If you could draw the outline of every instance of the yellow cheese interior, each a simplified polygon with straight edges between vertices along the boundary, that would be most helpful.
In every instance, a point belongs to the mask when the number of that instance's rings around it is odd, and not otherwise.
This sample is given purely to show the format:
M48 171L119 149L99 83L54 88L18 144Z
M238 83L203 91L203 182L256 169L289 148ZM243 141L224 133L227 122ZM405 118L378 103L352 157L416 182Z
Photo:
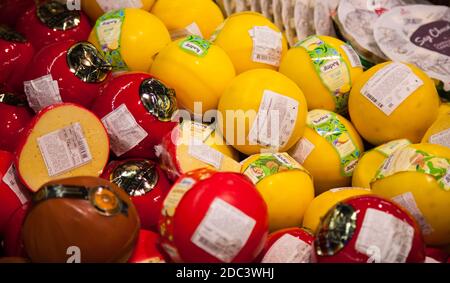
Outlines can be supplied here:
M241 168L241 164L224 154L220 168L215 168L215 167L196 158L189 154L189 146L183 143L178 145L176 150L177 158L182 173L184 173L197 169L206 167L215 169L215 170L227 172L240 172Z
M79 107L69 105L56 108L45 113L36 124L28 138L19 156L19 169L20 174L28 186L35 192L45 183L52 180L77 176L99 176L107 162L109 155L109 146L108 137L100 121L91 113ZM88 163L63 174L56 176L50 177L37 142L37 138L70 125L74 123L80 123L85 138L87 142L93 159Z

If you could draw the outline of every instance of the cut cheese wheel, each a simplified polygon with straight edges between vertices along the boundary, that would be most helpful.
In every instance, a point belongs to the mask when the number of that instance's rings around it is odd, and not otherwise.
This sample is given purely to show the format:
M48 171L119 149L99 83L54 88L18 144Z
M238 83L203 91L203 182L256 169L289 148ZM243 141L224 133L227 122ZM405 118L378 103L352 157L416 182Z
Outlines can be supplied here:
M156 151L160 158L162 163L161 167L167 174L170 179L175 180L182 174L197 169L208 167L219 171L236 172L240 172L241 166L237 161L237 153L229 146L226 143L220 135L216 133L212 127L199 123L189 121L184 123L173 129L173 131L165 136L161 145L156 147Z
M74 104L58 104L44 109L32 120L28 127L23 133L16 154L16 165L21 181L33 192L37 191L44 183L57 179L78 176L100 176L108 160L109 154L109 141L107 133L100 120L88 110Z

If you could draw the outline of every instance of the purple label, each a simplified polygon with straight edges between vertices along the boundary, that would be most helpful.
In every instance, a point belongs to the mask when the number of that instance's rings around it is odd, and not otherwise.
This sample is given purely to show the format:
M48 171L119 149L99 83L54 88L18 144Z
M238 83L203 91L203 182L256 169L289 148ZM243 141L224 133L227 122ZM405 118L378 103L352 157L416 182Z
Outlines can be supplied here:
M413 33L410 39L412 43L420 47L428 49L442 54L450 57L450 21L439 20L439 21L432 22L421 26Z

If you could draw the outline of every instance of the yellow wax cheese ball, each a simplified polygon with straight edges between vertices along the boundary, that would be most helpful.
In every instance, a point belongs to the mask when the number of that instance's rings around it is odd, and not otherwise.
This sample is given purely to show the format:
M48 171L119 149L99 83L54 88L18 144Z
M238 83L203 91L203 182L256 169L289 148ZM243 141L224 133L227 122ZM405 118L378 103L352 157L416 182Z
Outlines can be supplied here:
M268 206L270 231L274 231L285 228L300 226L302 222L304 213L306 209L314 197L314 189L311 177L306 170L286 153L265 153L251 156L242 163L242 173L248 176L256 185L256 187L263 197Z
M295 144L302 136L306 126L307 105L306 100L302 92L295 83L285 76L275 71L266 69L255 69L241 74L232 80L221 97L218 108L218 126L227 142L240 152L249 155L259 153L263 150L276 150L282 152L287 150Z
M363 72L362 66L357 55L352 47L335 38L327 36L311 36L290 49L283 58L280 67L280 72L292 79L303 91L307 99L309 110L318 109L324 109L336 112L345 112L347 107L348 97L351 87L355 79L359 77Z
M325 110L313 110L308 113L308 117L307 121L308 125L302 139L292 148L288 152L301 164L308 170L313 177L316 196L330 189L338 187L345 187L350 185L353 171L360 157L364 151L364 145L359 135L351 123L343 117L333 112Z
M212 0L192 0L188 1L184 0L158 0L151 10L152 13L162 20L171 33L172 37L182 37L191 34L199 35L205 38L209 38L215 30L224 20L223 14L218 6ZM199 30L201 34L197 34Z
M162 22L157 17L146 11L134 8L128 8L119 11L124 11L123 19L116 21L112 24L112 20L108 19L108 15L117 13L117 11L110 12L99 18L89 37L89 41L95 45L99 50L106 51L103 49L108 44L111 50L115 52L120 50L120 54L129 71L136 71L147 72L153 62L153 57L171 42L169 32Z
M303 227L307 228L311 230L315 233L320 222L327 212L338 203L348 198L356 196L363 195L371 194L369 189L353 187L347 187L341 188L332 189L314 198L308 207L305 213L303 221Z
M232 63L227 54L219 47L197 36L191 36L177 40L170 44L157 55L149 72L163 81L176 90L177 98L179 106L197 114L201 114L217 108L220 97L230 82L235 76L235 71ZM201 103L197 109L194 108L196 102Z
M408 210L417 221L422 230L426 243L430 245L446 245L450 244L450 148L439 145L429 144L415 144L396 151L390 156L388 161L380 167L380 172L376 180L371 183L371 188L373 193L393 200Z
M89 18L94 22L102 15L107 12L109 12L107 9L105 12L104 8L114 9L121 8L139 8L146 11L150 11L151 8L156 0L141 0L137 2L138 6L132 4L134 1L130 3L122 4L124 1L121 1L122 3L113 3L118 1L112 0L101 0L103 1L95 0L81 0L81 7L84 13L86 13ZM100 2L103 5L99 5Z
M375 66L362 74L354 83L349 99L349 114L354 125L363 138L374 145L379 145L393 140L406 138L415 143L420 142L426 131L436 119L440 102L439 97L433 82L425 73L413 65L394 62L387 62Z
M223 48L230 57L238 74L252 69L263 68L277 70L281 60L287 50L287 42L284 36L276 26L261 14L252 12L243 12L230 15L212 36L211 39L214 43Z
M434 122L426 132L421 142L424 143L428 143L439 144L450 148L450 103L445 103L440 106L437 120Z
M352 187L370 188L370 184L374 177L375 177L378 170L385 160L395 151L404 147L411 144L410 140L404 139L395 140L379 146L374 149L364 153L360 159L353 173L352 182Z

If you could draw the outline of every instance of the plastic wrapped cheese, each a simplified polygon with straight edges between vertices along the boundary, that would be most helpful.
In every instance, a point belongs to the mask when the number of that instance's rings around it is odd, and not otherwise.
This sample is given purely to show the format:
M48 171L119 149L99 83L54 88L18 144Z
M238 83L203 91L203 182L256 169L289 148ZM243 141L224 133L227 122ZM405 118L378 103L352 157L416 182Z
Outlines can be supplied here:
M385 13L374 23L374 36L377 43L380 48L391 60L396 61L408 62L415 65L424 71L431 77L442 82L445 91L450 91L450 8L445 6L423 5L412 5L404 7L396 7Z

